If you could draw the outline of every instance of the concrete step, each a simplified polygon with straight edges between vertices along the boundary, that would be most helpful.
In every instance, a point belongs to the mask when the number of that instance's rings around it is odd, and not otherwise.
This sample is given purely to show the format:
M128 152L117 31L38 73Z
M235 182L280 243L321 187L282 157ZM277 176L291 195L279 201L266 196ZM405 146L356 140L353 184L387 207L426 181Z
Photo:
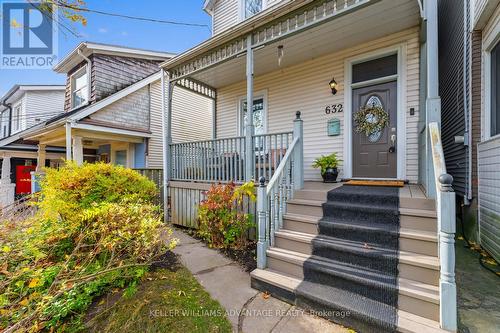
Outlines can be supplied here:
M422 284L418 282L405 279L399 279L398 308L398 331L407 333L414 332L445 332L439 329L439 293L437 287ZM271 292L274 296L291 303L295 303L295 291L303 280L301 278L268 268L264 270L258 269L251 272L252 286L260 290Z
M399 256L399 273L400 277L413 280L424 283L437 286L439 279L439 261L437 257L438 256L412 252L400 249ZM283 229L275 232L275 245L273 249L289 251L294 253L294 255L301 254L306 258L312 255L312 251L311 242L315 235L287 230ZM405 247L412 246L412 239L402 241ZM432 245L429 245L429 251L432 251ZM437 243L436 245L436 252L437 250ZM281 262L279 265L283 265ZM290 265L284 265L288 267ZM433 242L428 243L433 244Z

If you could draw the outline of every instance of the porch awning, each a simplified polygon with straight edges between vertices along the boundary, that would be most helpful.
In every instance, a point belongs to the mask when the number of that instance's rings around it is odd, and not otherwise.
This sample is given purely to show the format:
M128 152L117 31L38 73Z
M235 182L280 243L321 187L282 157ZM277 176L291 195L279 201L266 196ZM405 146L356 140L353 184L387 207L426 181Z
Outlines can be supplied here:
M317 1L291 1L285 5L274 6L222 33L162 64L163 69L169 72L171 80L190 79L207 85L213 88L218 88L244 80L246 63L244 55L247 48L247 36L251 35L251 46L254 51L254 72L256 76L308 60L393 33L418 25L421 14L418 0L351 0L319 0ZM283 46L283 55L281 63L278 62L278 46Z

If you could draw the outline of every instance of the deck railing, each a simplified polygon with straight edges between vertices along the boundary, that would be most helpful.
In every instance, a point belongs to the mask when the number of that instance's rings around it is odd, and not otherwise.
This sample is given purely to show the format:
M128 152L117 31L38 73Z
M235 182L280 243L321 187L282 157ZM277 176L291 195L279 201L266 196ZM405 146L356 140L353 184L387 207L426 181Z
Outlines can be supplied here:
M283 216L286 212L286 203L293 195L293 190L303 188L303 134L302 121L300 118L300 112L297 112L297 117L294 122L293 140L287 148L286 152L281 159L275 171L267 184L264 176L259 178L259 184L257 196L257 214L258 218L257 223L258 234L257 253L257 266L262 269L266 267L266 251L269 246L274 246L274 239L275 231L283 227Z
M455 193L452 187L453 177L447 174L439 126L437 123L429 123L429 129L430 139L432 150L433 166L435 179L438 228L439 256L440 264L440 278L439 282L440 298L440 327L449 331L456 331L457 327L457 296L455 278L455 240L456 225L455 216L456 212Z
M271 134L256 135L252 137L252 148L254 152L249 170L253 173L247 177L246 172L246 140L244 136L192 142L171 144L172 159L171 180L179 181L218 182L224 183L229 182L242 183L249 179L257 179L261 177L271 178L286 153L292 139L292 132L284 132Z

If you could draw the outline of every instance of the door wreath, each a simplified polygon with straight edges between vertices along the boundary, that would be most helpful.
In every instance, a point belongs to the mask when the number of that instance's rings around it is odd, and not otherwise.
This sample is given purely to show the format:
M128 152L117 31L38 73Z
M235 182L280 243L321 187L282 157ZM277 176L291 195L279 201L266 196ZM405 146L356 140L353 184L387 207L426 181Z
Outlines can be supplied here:
M359 109L359 111L355 113L354 118L355 123L356 121L356 127L355 129L357 133L364 133L369 136L375 133L380 132L389 125L389 115L382 107L378 106L366 106Z

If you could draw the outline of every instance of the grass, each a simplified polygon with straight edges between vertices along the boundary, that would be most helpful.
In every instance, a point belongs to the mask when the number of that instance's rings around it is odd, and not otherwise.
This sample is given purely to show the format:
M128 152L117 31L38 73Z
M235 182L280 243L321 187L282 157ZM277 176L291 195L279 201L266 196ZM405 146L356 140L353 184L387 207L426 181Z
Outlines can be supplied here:
M135 291L130 289L123 292L116 292L106 296L95 304L84 320L87 332L118 332L122 333L133 332L231 332L231 325L227 318L223 309L218 302L212 299L209 295L185 267L179 265L173 270L163 268L147 273L144 279Z

